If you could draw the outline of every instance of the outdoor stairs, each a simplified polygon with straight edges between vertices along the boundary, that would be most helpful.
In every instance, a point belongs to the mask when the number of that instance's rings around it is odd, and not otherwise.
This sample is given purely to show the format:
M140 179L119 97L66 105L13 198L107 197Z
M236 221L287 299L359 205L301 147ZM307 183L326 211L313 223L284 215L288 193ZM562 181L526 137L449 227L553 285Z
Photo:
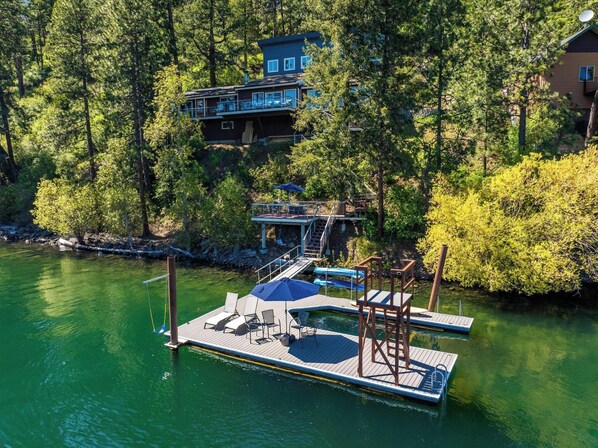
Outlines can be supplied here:
M314 228L311 234L310 239L306 242L304 250L304 256L311 258L320 258L321 254L320 249L320 241L323 234L326 228L326 221L319 219L314 223Z

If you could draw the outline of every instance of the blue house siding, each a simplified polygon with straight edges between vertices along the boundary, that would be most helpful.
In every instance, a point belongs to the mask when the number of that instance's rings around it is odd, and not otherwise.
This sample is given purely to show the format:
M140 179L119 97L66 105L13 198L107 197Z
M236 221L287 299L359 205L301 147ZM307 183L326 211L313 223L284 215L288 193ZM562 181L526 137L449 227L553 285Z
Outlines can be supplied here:
M301 67L301 57L305 55L304 49L306 40L310 43L314 43L321 46L323 41L319 33L314 32L302 34L262 40L258 42L263 52L263 64L264 76L299 73L304 71ZM278 61L278 69L275 73L268 70L268 62L274 60ZM285 65L285 59L289 59L294 60L294 68Z

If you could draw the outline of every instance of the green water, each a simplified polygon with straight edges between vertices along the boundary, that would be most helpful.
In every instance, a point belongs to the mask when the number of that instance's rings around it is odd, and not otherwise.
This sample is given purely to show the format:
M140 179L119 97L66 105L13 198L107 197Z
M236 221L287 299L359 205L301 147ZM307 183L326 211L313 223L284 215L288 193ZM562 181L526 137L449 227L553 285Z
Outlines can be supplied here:
M483 293L444 288L441 297L442 311L456 312L461 298L464 313L476 317L471 335L463 337L417 329L414 344L459 354L445 408L373 396L360 391L281 374L184 348L175 355L163 346L164 339L151 333L146 292L140 281L163 274L165 263L79 255L29 246L0 244L0 328L3 340L0 349L0 447L83 446L375 446L380 445L430 446L534 446L575 447L598 446L598 307L594 291L587 291L585 299L537 302L487 296ZM249 292L254 278L215 268L178 268L178 285L181 323L222 304L227 291ZM313 316L321 326L355 332L354 318L322 313ZM158 326L163 322L160 302L165 292L164 284L154 283L151 290ZM424 305L427 289L423 286L415 305Z

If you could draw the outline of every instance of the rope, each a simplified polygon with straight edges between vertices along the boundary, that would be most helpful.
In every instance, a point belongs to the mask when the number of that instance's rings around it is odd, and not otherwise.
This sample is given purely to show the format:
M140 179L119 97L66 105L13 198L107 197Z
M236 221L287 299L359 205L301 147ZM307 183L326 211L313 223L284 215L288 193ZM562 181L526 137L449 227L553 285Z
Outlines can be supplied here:
M168 283L166 286L166 292L164 302L164 313L163 324L160 330L160 333L164 333L166 330L167 309L168 293Z
M150 296L149 290L149 286L150 285L146 284L146 287L148 302L149 309L151 322L152 326L152 329L154 333L156 332L156 328L154 320L153 312L152 310Z

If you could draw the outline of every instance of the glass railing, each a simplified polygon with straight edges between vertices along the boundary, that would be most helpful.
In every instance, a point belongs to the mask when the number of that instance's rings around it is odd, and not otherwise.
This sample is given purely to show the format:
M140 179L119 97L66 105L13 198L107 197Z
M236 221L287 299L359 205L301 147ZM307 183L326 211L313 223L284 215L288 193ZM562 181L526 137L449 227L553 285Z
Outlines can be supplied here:
M297 98L278 98L259 100L251 100L253 99L222 102L217 106L217 110L221 113L225 113L251 111L255 111L279 109L286 109L284 108L295 109L297 106Z
M217 106L204 108L185 108L185 112L189 114L192 119L199 119L209 117L214 117L234 113L261 111L267 111L285 109L296 109L299 101L295 98L274 98L276 99L256 100L251 100L225 101L218 104Z

